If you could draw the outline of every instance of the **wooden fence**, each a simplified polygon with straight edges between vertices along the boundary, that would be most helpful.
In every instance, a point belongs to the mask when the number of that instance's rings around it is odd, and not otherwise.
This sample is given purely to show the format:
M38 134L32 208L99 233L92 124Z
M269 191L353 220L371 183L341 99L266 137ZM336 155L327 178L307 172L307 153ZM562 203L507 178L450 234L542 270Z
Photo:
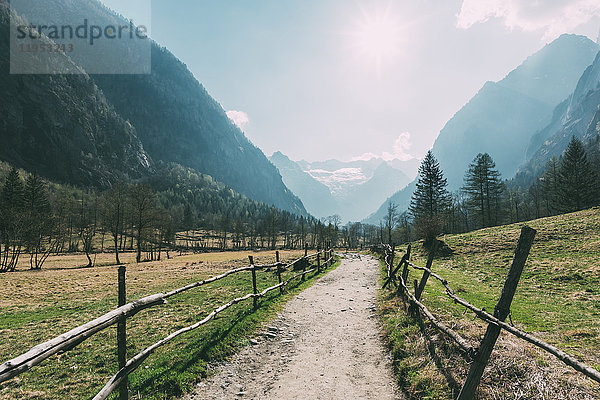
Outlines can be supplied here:
M535 237L536 231L528 227L523 227L513 259L512 264L500 297L492 315L459 297L449 285L448 281L431 270L436 249L437 241L429 253L428 259L425 267L419 266L410 262L411 245L398 264L394 267L395 246L381 245L376 250L382 254L387 268L387 275L383 287L396 285L399 294L410 302L409 311L418 316L424 314L434 327L456 343L471 361L469 372L457 400L472 400L501 330L504 330L532 344L553 355L566 364L595 381L600 383L600 372L581 362L572 356L549 344L504 322L510 313L510 307L526 261ZM437 319L420 300L429 277L436 279L444 286L446 295L452 299L455 303L463 306L474 313L476 317L488 323L487 329L483 339L477 349L455 331ZM414 281L412 294L407 283L409 267L423 272L420 282Z
M19 375L59 352L64 352L72 349L93 335L117 323L117 337L119 370L93 399L102 400L108 398L112 392L119 388L119 400L126 400L128 396L128 376L142 364L155 350L179 336L196 329L214 319L216 315L239 303L253 298L253 308L258 308L258 300L277 288L281 294L291 281L300 278L304 281L307 274L314 272L318 273L332 265L334 261L333 249L321 250L309 255L306 248L304 256L287 264L279 260L279 252L276 252L276 263L267 265L255 265L253 257L249 255L249 266L233 269L208 279L190 284L167 293L154 294L132 302L125 305L125 267L118 267L118 308L98 318L37 346L25 353L0 365L0 383ZM206 285L231 275L247 271L252 273L252 293L233 299L214 310L199 322L175 331L165 338L143 350L128 361L126 359L126 319L145 309L166 303L167 299L195 288ZM256 272L261 271L274 269L278 277L278 284L259 292L257 286ZM288 269L299 272L287 280L282 282L282 272Z

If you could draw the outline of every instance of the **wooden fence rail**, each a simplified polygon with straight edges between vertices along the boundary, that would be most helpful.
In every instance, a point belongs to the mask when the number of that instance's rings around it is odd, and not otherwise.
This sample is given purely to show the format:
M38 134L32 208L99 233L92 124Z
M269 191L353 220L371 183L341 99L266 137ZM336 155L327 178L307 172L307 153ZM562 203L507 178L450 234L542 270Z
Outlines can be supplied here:
M449 285L448 281L431 270L435 248L430 252L426 267L419 266L409 261L410 246L398 266L394 267L389 261L392 257L392 247L388 245L380 245L377 251L381 253L386 264L387 274L383 287L399 281L399 292L409 300L411 307L408 309L418 314L420 310L429 320L433 326L457 344L466 354L472 360L468 376L458 397L459 400L468 400L473 399L481 378L481 374L487 364L500 330L504 330L520 338L553 355L566 364L600 384L600 372L576 359L576 358L549 344L504 322L510 311L510 305L527 258L535 235L535 230L524 226L522 231L509 274L507 278L499 301L492 315L460 298ZM482 343L476 348L456 332L438 320L420 300L429 276L435 278L444 286L446 294L456 303L471 311L480 319L488 323L488 329ZM423 271L423 275L419 285L415 279L414 294L410 292L407 282L407 275L403 272L399 277L395 277L402 267Z
M332 265L335 259L333 249L319 250L315 253L309 255L305 250L305 256L288 263L280 262L278 251L276 255L277 263L265 265L254 265L252 256L248 257L251 265L230 270L205 280L193 283L166 293L160 293L148 296L130 303L121 305L125 300L125 267L119 267L119 307L85 324L34 347L25 353L0 365L0 383L19 375L59 352L64 352L72 349L93 335L115 324L119 324L118 340L119 370L96 396L94 400L106 399L115 389L120 388L120 399L125 400L127 396L127 381L129 374L138 368L155 350L184 333L194 330L214 319L216 315L238 303L252 299L256 308L258 299L266 296L270 292L278 289L282 295L284 288L297 278L304 278L308 274L325 269ZM214 310L203 319L195 324L178 330L160 341L148 347L125 363L125 321L142 310L166 303L168 298L244 271L251 271L253 275L253 292L234 299ZM260 292L257 291L256 280L256 272L262 270L269 270L275 268L279 283ZM281 272L291 268L300 263L303 265L303 271L282 282ZM314 268L306 268L312 259L318 260Z

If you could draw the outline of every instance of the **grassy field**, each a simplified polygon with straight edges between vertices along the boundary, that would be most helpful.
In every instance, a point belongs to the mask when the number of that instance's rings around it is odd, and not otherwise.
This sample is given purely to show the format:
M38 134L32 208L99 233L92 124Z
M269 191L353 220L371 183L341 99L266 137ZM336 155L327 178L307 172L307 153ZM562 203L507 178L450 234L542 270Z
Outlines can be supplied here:
M97 268L77 268L86 263L84 254L52 257L41 271L20 270L0 276L0 362L7 361L41 343L105 313L116 307L117 294L117 268L111 264L112 254L98 255ZM259 310L252 312L251 301L239 304L226 311L209 324L164 346L148 359L130 378L130 399L170 399L190 389L192 385L207 374L207 363L223 359L247 342L265 321L274 316L288 298L314 282L312 278L301 284L299 279L290 284L286 295L280 297L276 291L261 301ZM70 352L54 356L20 376L0 385L0 399L90 399L117 370L116 341L116 327L111 327L87 340ZM128 321L128 358L174 331L197 322L215 308L233 298L252 291L251 274L247 271L172 298L168 304L143 311ZM229 269L248 265L248 254L253 255L257 264L274 262L274 252L226 252L185 255L162 261L127 265L128 302L150 294L167 291L212 276ZM277 276L271 272L258 272L259 290L277 284ZM282 260L296 259L304 253L299 251L282 251ZM131 262L135 256L127 253L122 259ZM284 278L293 274L286 271Z
M512 322L518 327L537 336L575 356L595 368L600 369L600 209L596 208L588 211L532 221L526 224L538 231L534 244L512 305ZM421 327L420 322L406 315L403 303L388 290L380 292L380 306L385 328L393 352L400 385L415 399L448 399L460 388L468 370L467 364L457 350L427 324ZM503 332L483 378L480 396L486 399L600 399L600 385L575 372L549 355ZM460 297L491 312L499 296L507 274L522 224L515 224L458 235L449 235L441 238L453 251L452 255L436 259L432 269L447 280ZM485 325L445 296L443 286L431 278L423 297L424 304L437 316L469 339L473 345L478 345L485 330ZM425 253L417 242L414 263L425 265ZM421 278L421 272L412 270L408 282Z

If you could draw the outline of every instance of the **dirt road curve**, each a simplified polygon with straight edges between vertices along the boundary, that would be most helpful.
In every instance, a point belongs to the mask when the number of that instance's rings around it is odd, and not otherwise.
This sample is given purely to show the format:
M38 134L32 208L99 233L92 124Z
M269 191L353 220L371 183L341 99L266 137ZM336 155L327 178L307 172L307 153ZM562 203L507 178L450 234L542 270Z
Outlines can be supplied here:
M282 313L252 343L229 362L218 367L219 371L210 379L198 385L196 392L184 398L185 400L226 399L374 399L381 400L402 398L396 391L388 358L380 337L375 314L375 287L378 271L378 263L373 258L349 254L341 265L288 303Z

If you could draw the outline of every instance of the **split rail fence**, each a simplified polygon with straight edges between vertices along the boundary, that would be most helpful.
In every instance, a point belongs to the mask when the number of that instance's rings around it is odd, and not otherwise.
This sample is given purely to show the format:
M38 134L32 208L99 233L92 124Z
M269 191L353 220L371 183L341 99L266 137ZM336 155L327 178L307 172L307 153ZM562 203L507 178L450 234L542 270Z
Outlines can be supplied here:
M505 322L510 313L510 307L520 278L535 237L536 231L528 227L523 227L513 259L512 264L500 297L495 307L493 315L459 297L449 285L448 281L431 270L438 242L436 241L430 251L425 267L416 265L410 261L411 246L410 245L398 264L394 267L395 247L386 244L378 246L378 250L382 255L387 268L387 275L383 287L396 285L399 295L407 298L410 304L409 311L417 315L424 314L434 327L453 341L467 356L472 361L467 378L457 398L459 400L472 400L474 396L501 330L504 330L555 356L567 365L597 382L600 383L600 372L578 360L574 357L555 347ZM420 300L430 276L439 281L445 287L445 294L458 304L473 312L476 317L489 324L483 339L478 348L474 347L462 336L435 317ZM409 268L424 272L420 281L414 280L412 294L409 288L408 280Z
M119 370L93 399L98 400L107 399L118 387L119 391L119 400L126 400L128 396L128 376L139 367L155 350L183 334L196 329L214 319L216 315L241 302L252 299L254 310L259 306L258 301L270 292L278 289L282 295L285 287L292 281L299 278L304 282L307 274L314 272L320 273L334 263L334 253L332 249L323 250L317 249L316 253L309 255L306 247L304 256L289 263L280 262L279 252L276 252L276 263L266 265L255 265L253 256L249 256L249 266L229 270L217 276L182 287L166 293L154 294L126 304L125 267L121 266L118 270L118 307L96 319L34 347L26 353L0 365L0 383L16 377L57 353L69 351L93 335L117 323L117 337ZM252 292L232 300L215 309L199 322L175 331L163 339L148 347L130 359L126 361L126 320L143 310L166 303L168 298L217 281L231 275L249 271L252 275ZM274 270L278 277L278 284L259 292L257 286L257 271ZM298 273L286 280L282 281L282 273L290 268Z

